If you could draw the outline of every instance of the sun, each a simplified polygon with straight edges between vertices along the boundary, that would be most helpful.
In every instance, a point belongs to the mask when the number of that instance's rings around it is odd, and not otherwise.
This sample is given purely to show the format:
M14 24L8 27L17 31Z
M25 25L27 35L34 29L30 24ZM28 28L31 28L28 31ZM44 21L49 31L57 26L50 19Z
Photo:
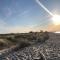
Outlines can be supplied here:
M60 25L60 15L55 14L54 16L53 14L52 20L55 25Z

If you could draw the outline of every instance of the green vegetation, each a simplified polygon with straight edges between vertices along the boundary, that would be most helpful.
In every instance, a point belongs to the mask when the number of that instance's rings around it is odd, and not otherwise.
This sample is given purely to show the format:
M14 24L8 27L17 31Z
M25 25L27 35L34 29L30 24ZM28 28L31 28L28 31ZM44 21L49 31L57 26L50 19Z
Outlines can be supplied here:
M19 47L22 48L36 43L43 43L50 38L49 37L49 36L47 31L43 32L42 30L39 32L32 32L32 31L28 33L23 33L11 34L2 34L1 33L0 38L1 39L2 39L3 42L1 42L1 40L0 40L0 49L1 49L1 46L5 48L6 46L6 48L11 46L19 44Z

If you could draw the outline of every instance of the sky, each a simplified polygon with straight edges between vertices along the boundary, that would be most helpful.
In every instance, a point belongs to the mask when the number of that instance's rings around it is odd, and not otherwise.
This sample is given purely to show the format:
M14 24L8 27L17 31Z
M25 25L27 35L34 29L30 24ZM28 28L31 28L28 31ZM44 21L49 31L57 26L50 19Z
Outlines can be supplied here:
M19 33L23 32L36 31L44 30L53 31L60 31L60 25L58 25L58 27L54 25L53 24L51 19L51 15L49 14L40 6L38 4L36 1L37 0L0 0L0 33L17 33L21 32ZM60 14L60 0L40 0L40 1L48 10L54 14L56 14L54 13Z

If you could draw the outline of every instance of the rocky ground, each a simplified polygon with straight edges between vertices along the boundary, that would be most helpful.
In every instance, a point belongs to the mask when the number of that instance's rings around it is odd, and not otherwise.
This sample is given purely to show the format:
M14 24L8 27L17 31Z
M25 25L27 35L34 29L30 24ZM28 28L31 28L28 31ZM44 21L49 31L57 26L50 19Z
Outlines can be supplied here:
M28 47L26 47L22 49L20 49L16 51L14 51L14 48L10 48L6 50L2 51L0 51L0 60L60 60L60 35L56 34L48 34L50 35L50 39L48 40L44 43L40 44L40 43L33 45L32 45ZM16 47L15 46L15 48L16 48Z

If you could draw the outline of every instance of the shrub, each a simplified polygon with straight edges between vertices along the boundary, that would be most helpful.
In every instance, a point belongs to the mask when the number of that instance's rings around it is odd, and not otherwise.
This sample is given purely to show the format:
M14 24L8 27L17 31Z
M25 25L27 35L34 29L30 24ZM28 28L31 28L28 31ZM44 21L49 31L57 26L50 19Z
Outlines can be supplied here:
M20 47L21 48L23 48L29 46L31 44L28 42L21 42Z
M13 37L8 37L7 40L8 40L15 43L16 41L17 43L17 40L12 38Z

